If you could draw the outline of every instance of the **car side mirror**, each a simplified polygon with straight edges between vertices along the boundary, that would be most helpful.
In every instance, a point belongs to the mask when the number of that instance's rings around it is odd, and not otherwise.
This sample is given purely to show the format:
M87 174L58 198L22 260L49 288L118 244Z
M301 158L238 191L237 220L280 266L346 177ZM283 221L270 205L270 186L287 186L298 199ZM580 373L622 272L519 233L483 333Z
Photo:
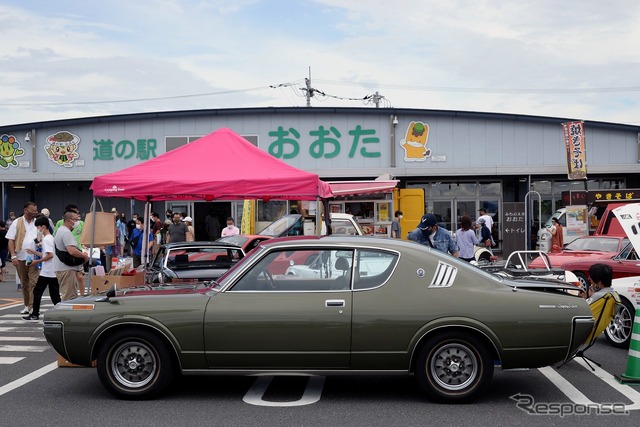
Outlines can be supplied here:
M114 283L107 291L105 297L100 298L95 301L97 302L110 302L110 299L116 296L117 292L117 285Z

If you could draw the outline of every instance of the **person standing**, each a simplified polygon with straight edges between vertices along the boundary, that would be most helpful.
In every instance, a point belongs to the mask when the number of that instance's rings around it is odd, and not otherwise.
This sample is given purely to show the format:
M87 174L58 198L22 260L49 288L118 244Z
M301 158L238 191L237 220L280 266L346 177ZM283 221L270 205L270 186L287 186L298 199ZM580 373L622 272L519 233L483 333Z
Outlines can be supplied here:
M185 217L183 221L187 226L188 232L187 230L186 241L189 242L193 242L195 239L194 229L193 224L192 226L193 222L192 217L189 216Z
M491 246L495 246L495 242L493 238L492 229L493 231L493 225L494 221L492 216L488 215L486 208L482 207L478 210L481 216L477 219L481 218L485 220L486 227L488 228L490 236L491 244Z
M41 213L48 219L50 226L50 230L49 228L50 233L53 233L54 228L54 224L50 217L50 213L49 209L45 208L44 207L41 211Z
M62 224L55 233L54 242L54 250L66 252L75 257L83 258L87 263L89 259L89 255L79 250L74 236L71 231L79 225L79 215L76 211L69 210L64 213L62 220ZM78 291L84 296L84 283L79 283L79 274L82 270L82 265L72 266L63 263L58 256L54 256L54 271L60 287L61 300L65 301L76 297Z
M235 225L234 219L232 217L228 217L226 221L227 225L222 231L221 234L222 237L233 235L237 235L240 234L240 230Z
M24 307L20 314L28 314L31 312L33 303L33 290L37 282L39 275L39 269L32 263L32 256L27 252L27 248L35 250L35 240L37 237L37 231L35 225L35 219L38 212L36 203L29 201L24 206L23 215L12 222L6 235L8 242L8 250L11 257L12 264L16 267L16 271L22 284L22 288Z
M120 212L116 225L119 230L120 250L118 254L119 257L123 257L126 243L128 241L126 224L127 224L125 212Z
M455 257L459 256L458 248L452 237L448 230L438 226L435 215L428 213L423 216L417 228L409 233L408 239L440 251L446 253L448 253Z
M7 220L6 219L6 224L7 228L10 227L11 223L15 220L15 212L11 211Z
M133 262L133 267L136 268L141 265L143 245L144 225L144 220L139 217L136 220L136 226L132 233L130 241L131 245L132 254ZM153 235L151 231L149 231L148 240L149 241L148 252L152 248L153 242Z
M471 219L468 215L464 215L461 219L461 228L456 231L456 242L459 248L459 258L469 262L475 260L475 250L474 246L479 244L475 231L471 229L472 223Z
M481 216L477 221L477 226L479 227L480 235L480 245L485 247L493 254L491 250L492 242L491 237L491 233L487 227L485 219Z
M42 242L42 257L32 263L41 265L40 274L33 292L33 311L27 316L23 317L24 320L39 320L41 300L44 292L47 287L49 288L49 294L54 305L61 301L59 284L54 269L54 238L49 229L49 219L45 217L36 219L35 224L37 231L43 235ZM34 255L38 253L37 252L27 248L28 252Z
M400 221L401 220L403 215L402 211L398 210L396 210L394 216L394 220L392 221L391 228L391 232L390 236L393 238L401 239L402 238Z
M168 229L167 242L170 243L183 242L187 241L187 235L188 229L186 224L182 220L181 214L177 212L173 213L172 222Z
M133 232L136 228L137 219L139 215L137 213L133 213L132 215L132 219L127 222L126 225L126 230L127 248L124 248L126 252L128 247L129 255L130 256L134 255L133 254L133 245L131 245L131 237Z
M217 217L213 208L210 208L208 214L205 219L205 225L206 231L209 241L214 241L220 237L220 223Z
M551 252L557 253L562 251L564 245L563 236L563 228L559 221L557 217L552 217L552 225L549 230L552 236L551 239Z
M8 241L6 238L7 229L6 228L6 224L4 221L0 221L0 281L4 281L4 276L7 258L8 258Z

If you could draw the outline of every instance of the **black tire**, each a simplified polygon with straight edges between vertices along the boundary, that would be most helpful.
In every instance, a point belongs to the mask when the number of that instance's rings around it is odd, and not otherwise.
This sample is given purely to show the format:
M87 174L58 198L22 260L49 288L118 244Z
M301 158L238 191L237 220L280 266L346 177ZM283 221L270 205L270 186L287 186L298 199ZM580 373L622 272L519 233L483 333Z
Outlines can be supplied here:
M575 274L578 279L580 283L580 288L583 292L587 293L589 290L590 285L587 277L584 273L577 271L572 272Z
M166 343L156 335L151 332L140 329L118 330L104 342L98 354L97 367L99 379L107 390L120 399L135 400L150 399L163 392L172 382L174 371L174 365Z
M491 355L484 344L478 339L469 334L458 332L446 332L430 338L421 348L418 357L415 372L419 385L433 400L449 403L462 403L471 401L478 397L483 388L492 379L494 366Z
M632 303L625 298L621 298L621 304L619 304L612 320L605 330L605 335L607 340L612 346L620 348L628 348L630 344L635 314L635 309Z

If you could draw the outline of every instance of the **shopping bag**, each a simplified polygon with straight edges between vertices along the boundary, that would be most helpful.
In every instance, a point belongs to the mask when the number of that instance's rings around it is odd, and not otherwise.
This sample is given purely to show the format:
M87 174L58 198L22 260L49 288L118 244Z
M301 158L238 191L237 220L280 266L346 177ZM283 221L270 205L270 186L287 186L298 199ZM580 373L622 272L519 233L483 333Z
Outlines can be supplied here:
M98 200L100 207L100 211L93 212L93 204L91 205L90 212L86 214L86 215L82 232L80 239L80 244L89 246L92 242L94 246L113 245L115 244L115 218L113 212L104 212L101 202ZM91 240L91 236L94 220L95 222L95 226L93 242Z

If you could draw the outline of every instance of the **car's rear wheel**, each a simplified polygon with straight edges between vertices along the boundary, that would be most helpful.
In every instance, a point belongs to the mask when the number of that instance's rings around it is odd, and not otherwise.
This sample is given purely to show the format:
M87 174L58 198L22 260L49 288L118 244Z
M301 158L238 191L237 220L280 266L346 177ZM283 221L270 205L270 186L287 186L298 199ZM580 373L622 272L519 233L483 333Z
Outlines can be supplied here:
M420 385L431 398L438 401L457 403L470 401L477 397L482 389L493 376L493 362L490 353L482 342L472 335L458 332L447 332L432 337L423 345L418 356L415 372Z
M632 304L627 299L622 299L622 303L618 305L616 312L611 322L605 330L605 335L608 342L615 347L624 348L629 348L635 315L635 310Z
M580 287L583 292L587 293L589 289L589 282L587 277L584 273L576 271L572 272L575 274L579 281L579 283Z
M101 347L98 355L97 368L99 378L103 385L115 396L122 399L148 399L154 397L165 390L171 383L173 376L173 363L167 346L159 337L150 332L138 329L118 331L108 338Z

